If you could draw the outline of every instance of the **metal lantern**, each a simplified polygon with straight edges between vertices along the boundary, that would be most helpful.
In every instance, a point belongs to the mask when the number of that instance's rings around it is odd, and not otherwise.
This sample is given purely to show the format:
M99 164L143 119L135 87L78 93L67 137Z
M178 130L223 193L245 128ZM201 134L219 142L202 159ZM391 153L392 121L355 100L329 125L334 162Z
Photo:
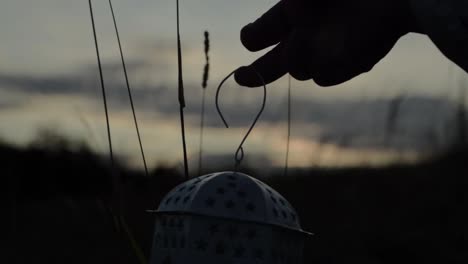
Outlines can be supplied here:
M229 264L277 264L281 263L296 264L302 263L302 254L305 238L311 234L301 229L298 216L295 210L286 199L266 184L245 174L237 172L221 172L198 177L181 184L166 195L156 211L156 220L150 264L196 264L200 263Z

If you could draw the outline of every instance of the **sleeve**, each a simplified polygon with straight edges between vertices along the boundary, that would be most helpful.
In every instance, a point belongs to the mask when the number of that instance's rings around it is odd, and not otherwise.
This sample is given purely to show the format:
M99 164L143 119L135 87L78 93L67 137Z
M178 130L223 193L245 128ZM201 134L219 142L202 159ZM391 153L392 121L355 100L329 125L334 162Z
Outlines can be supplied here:
M430 38L443 54L468 73L468 0L410 0L412 10L417 20L424 31Z

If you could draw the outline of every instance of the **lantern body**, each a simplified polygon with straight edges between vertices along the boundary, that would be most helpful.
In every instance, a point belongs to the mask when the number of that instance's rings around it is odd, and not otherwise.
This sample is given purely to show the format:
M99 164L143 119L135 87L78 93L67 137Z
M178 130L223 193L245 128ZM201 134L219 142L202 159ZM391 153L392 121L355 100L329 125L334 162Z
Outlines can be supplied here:
M156 213L156 220L152 251L151 264L222 263L235 263L250 264L301 263L304 240L310 233L305 232L301 229L296 211L292 207L281 195L262 182L247 175L237 172L223 172L203 176L190 180L176 187L164 197Z

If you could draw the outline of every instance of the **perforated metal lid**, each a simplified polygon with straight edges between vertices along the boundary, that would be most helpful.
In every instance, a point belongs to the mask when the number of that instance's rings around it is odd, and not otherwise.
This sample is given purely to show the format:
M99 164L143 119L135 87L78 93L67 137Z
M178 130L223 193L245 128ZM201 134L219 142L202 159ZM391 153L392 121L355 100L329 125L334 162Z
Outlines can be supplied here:
M172 190L165 196L156 212L159 213L186 213L206 216L211 217L218 217L278 226L302 232L298 216L295 210L285 198L273 189L264 183L254 178L242 173L236 172L221 172L202 176L190 180L179 185Z

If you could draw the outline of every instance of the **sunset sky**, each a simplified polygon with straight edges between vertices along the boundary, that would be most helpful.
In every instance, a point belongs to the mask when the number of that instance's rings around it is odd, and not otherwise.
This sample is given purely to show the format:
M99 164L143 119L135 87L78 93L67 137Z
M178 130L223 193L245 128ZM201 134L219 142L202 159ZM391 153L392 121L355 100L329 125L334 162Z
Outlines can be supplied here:
M468 76L442 55L425 35L411 34L402 38L390 53L369 73L338 86L325 88L319 87L312 81L301 82L293 81L293 135L291 143L291 166L328 165L381 164L401 158L412 161L419 153L439 148L419 139L423 137L446 138L445 125L451 120L462 86L468 84ZM73 138L85 140L94 150L107 153L105 122L87 0L2 0L0 15L0 140L22 145L32 140L40 129L50 129ZM207 99L207 127L205 137L206 160L216 155L225 155L228 162L260 105L262 94L261 90L238 87L231 79L222 92L222 106L229 120L233 122L233 128L224 129L214 110L214 92L221 79L238 66L248 64L262 53L251 54L243 48L239 40L239 30L271 7L277 0L213 0L197 1L181 0L181 30L183 46L184 75L186 84L188 145L190 157L194 160L198 152L199 112L201 97L201 77L204 64L203 43L203 30L209 30L211 38L211 68ZM177 100L177 77L174 0L113 0L135 97L145 150L153 167L159 162L177 163L182 159ZM138 146L125 87L108 0L95 0L94 6L105 77L109 95L112 132L117 153L136 166L140 166ZM247 157L264 157L274 165L282 166L286 141L286 110L287 78L282 78L268 87L267 108L265 114L247 142L245 148ZM383 138L387 108L378 102L386 102L400 96L408 100L403 102L401 110L400 135L387 146ZM412 104L404 102L421 102L421 107Z

